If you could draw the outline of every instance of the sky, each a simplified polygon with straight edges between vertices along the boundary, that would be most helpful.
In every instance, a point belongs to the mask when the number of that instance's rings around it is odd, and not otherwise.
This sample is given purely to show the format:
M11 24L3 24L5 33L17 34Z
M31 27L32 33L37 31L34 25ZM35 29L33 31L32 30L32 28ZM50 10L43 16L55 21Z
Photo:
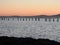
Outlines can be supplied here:
M0 16L8 16L12 15L16 16L14 15L23 16L28 16L41 15L51 15L60 14L60 0L0 0Z

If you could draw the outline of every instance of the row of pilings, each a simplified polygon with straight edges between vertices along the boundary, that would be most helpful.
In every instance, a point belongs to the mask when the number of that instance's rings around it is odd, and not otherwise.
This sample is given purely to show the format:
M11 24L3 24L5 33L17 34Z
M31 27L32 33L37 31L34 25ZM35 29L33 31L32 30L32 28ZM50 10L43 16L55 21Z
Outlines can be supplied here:
M37 17L0 17L0 22L2 20L3 21L7 21L5 20L9 21L11 20L15 21L13 20L22 21L40 21L44 20L45 22L49 22L47 21L52 22L50 21L56 22L54 21L59 22L60 20L60 18L59 17L53 18L43 18L39 17L41 18Z

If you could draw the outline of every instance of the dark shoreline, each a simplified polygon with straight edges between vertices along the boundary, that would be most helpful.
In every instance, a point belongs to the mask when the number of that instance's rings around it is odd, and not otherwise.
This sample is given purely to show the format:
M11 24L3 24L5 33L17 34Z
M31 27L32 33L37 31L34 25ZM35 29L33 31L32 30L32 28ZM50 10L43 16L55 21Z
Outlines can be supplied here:
M4 44L9 45L60 45L60 43L57 42L52 40L44 39L35 39L27 37L28 38L24 38L20 37L22 38L9 37L3 37L5 36L1 37L0 38L0 45L6 45Z
M29 16L20 16L16 15L8 16L0 16L1 17L6 17L4 18L9 17L16 17L20 18L18 17L23 18L33 18L31 17L43 18L47 17L47 18L51 17L49 18L56 17L60 17L60 14L55 14L57 15L50 15L52 16L45 15L41 15Z

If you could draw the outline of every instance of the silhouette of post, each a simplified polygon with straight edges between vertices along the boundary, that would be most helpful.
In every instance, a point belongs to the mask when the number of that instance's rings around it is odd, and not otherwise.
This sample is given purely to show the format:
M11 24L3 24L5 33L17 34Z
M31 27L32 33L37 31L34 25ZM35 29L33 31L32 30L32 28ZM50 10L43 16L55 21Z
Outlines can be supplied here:
M16 19L19 21L19 18Z
M24 22L24 17L23 20Z
M35 18L35 21L37 21L37 18Z
M53 23L55 21L53 17Z
M33 17L32 20L33 22Z
M38 18L38 21L40 21L40 18Z
M9 22L9 18L7 18L8 20Z
M59 20L59 18L57 18L57 23Z
M51 18L49 18L49 22L51 22Z
M29 20L30 22L30 17Z
M46 23L47 22L47 18L45 18Z
M12 19L14 20L14 16Z
M1 19L4 20L3 16Z

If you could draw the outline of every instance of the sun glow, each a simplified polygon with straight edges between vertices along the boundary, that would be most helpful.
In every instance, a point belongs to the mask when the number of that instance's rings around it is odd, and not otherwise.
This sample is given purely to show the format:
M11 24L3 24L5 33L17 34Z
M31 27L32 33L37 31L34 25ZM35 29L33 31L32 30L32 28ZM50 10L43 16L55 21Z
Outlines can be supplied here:
M60 14L60 0L0 0L0 15L8 15L6 16L12 15L16 15L23 16L21 15L26 16L24 15L28 16L26 15L30 16L31 14L31 16L36 15L40 15L44 14L45 15L49 15Z

